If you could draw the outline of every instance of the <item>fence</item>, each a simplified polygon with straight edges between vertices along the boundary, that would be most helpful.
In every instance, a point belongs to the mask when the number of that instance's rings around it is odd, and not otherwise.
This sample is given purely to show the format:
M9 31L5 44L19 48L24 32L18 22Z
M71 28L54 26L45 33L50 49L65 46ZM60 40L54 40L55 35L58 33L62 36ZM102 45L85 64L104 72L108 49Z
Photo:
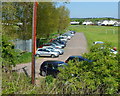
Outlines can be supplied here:
M23 51L32 52L32 39L27 40L23 40L17 39L14 41L15 45L15 49L19 49Z

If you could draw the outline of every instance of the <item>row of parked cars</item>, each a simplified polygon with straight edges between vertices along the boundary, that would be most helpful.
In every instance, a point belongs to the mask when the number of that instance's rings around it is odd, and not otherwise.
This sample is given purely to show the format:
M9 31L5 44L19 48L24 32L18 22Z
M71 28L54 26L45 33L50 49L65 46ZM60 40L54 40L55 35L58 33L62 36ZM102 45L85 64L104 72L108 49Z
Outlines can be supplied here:
M54 77L58 76L57 75L60 71L58 69L59 67L68 66L68 62L72 60L73 63L77 61L79 62L84 61L86 61L90 63L94 61L93 60L89 60L81 56L71 56L67 58L67 61L66 59L63 63L63 61L51 60L44 61L41 65L40 70L40 75L43 76L52 75ZM92 43L94 44L93 45L99 44L103 44L105 42L100 41L96 41ZM117 54L117 52L116 48L112 48L114 49L110 49L110 53L111 52L115 54ZM73 76L75 76L75 74L70 74ZM103 48L102 46L101 48Z
M64 52L63 48L65 48L68 40L69 40L74 36L75 32L76 31L69 31L61 35L54 39L51 39L49 43L46 43L42 45L38 48L36 52L36 56L48 56L53 58L56 57L60 57L58 56L64 54Z

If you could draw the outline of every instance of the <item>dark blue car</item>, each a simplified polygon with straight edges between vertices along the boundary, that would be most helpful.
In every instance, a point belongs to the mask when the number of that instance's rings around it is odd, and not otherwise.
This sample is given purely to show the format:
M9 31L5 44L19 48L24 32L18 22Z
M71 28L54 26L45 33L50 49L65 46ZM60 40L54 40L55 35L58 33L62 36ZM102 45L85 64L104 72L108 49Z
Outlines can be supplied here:
M92 60L89 60L81 56L71 56L64 62L67 63L71 60L73 60L74 63L76 61L74 60L81 61L85 61L92 62Z
M48 75L52 75L54 77L58 76L57 75L60 71L59 72L58 67L61 67L68 64L62 61L61 61L47 60L49 61L45 61L41 64L40 71L40 75L44 76Z

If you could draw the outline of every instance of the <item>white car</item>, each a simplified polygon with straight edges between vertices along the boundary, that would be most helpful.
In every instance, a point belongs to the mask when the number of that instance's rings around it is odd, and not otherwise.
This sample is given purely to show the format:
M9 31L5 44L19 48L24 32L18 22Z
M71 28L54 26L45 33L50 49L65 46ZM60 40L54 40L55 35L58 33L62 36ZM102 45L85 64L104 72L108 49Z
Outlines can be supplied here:
M56 39L60 39L59 40L67 42L67 38L63 37L59 37Z
M59 53L61 56L64 52L64 50L50 46L43 46L43 48L44 48L52 50L59 52Z
M64 34L59 37L64 37L68 39L69 41L71 38L71 36Z
M103 44L105 42L100 41L96 41L92 43L95 45L96 44Z
M50 50L43 48L38 48L36 52L36 56L51 56L52 58L57 57L59 56L59 52L55 52L54 50Z

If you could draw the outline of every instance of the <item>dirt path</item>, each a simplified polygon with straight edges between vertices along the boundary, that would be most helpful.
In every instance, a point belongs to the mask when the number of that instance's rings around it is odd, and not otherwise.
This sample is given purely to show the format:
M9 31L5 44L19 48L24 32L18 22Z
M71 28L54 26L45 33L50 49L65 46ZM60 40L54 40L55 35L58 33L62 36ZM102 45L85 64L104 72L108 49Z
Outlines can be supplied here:
M39 58L36 60L35 71L36 69L35 76L36 78L40 77L39 73L39 69L42 62L46 60L58 60L65 61L69 56L74 55L81 55L86 52L87 52L87 42L85 37L83 33L81 32L82 33L77 33L71 38L72 39L68 41L67 45L64 49L64 54L59 56L58 58ZM20 64L18 65L14 68L12 69L17 70L20 72L24 72L27 74L25 75L31 76L31 62L30 63Z

